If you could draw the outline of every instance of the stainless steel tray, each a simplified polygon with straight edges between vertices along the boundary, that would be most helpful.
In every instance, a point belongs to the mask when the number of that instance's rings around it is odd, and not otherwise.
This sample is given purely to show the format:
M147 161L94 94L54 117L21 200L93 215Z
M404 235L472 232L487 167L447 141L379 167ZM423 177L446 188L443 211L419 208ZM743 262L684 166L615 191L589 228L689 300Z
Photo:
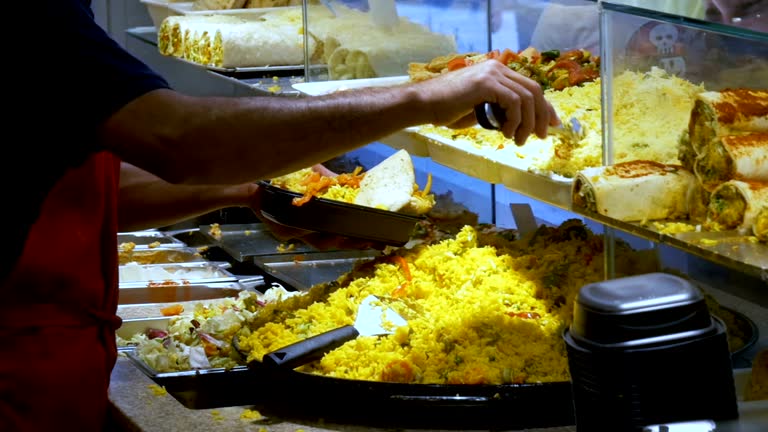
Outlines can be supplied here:
M147 249L152 247L150 245L158 244L158 246L169 247L185 247L186 244L160 231L149 230L149 231L122 232L117 234L117 240L118 246L124 243L134 243L135 245L134 249Z
M196 248L184 247L176 247L160 246L162 247L139 249L135 249L131 251L118 250L119 265L124 265L133 262L144 265L155 264L168 264L183 263L202 262L207 261L200 254Z
M182 302L207 300L231 297L237 297L240 292L249 288L240 283L236 282L224 282L212 283L166 284L148 285L147 283L139 284L121 285L119 290L118 305L126 305L176 303Z
M381 251L371 250L361 251L343 251L301 254L254 257L253 262L264 271L288 286L301 291L307 290L314 285L335 280L352 269L357 264L368 260L380 255Z
M143 333L149 329L157 329L167 331L169 323L170 317L153 317L151 318L147 318L127 319L123 320L121 326L116 331L116 336L127 340L139 333ZM126 345L122 346L118 346L118 351L123 351L134 350L135 345Z
M199 226L199 231L210 238L217 245L235 259L242 262L251 260L255 257L270 255L280 255L293 256L298 253L309 253L317 250L300 241L286 242L281 241L274 237L270 231L261 223L252 224L224 224L219 226L221 236L212 236L210 225Z
M305 68L303 64L291 65L272 65L245 67L220 67L200 64L180 57L173 57L182 62L223 74L237 74L254 73L273 74L277 72L292 72L297 74L303 76ZM322 64L312 65L309 67L314 70L326 70L328 65Z
M237 281L237 277L228 271L229 263L213 262L195 262L191 263L154 264L140 265L119 265L120 288L137 287L152 285L170 284L176 282L181 285L194 283L201 284ZM148 273L134 277L127 274L135 267L137 271ZM168 278L163 273L161 277L153 278L152 272L170 273Z

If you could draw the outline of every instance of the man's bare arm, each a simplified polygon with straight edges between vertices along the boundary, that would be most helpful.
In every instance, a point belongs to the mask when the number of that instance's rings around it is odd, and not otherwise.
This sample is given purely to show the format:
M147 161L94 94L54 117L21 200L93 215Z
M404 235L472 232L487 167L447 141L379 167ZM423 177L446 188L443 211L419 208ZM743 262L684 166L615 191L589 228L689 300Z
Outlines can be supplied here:
M126 161L173 183L202 184L237 184L276 176L319 163L388 135L405 127L429 123L444 125L465 126L473 123L473 107L485 101L499 103L507 112L508 121L502 130L507 136L522 140L533 132L541 136L546 133L546 125L557 119L538 85L498 62L484 62L429 80L394 88L382 88L346 91L326 96L301 98L267 97L232 98L189 97L170 90L157 90L134 100L110 118L103 128L102 137L106 147Z
M119 231L132 231L156 228L173 224L226 207L246 207L251 205L257 186L250 183L229 186L225 185L177 185L171 184L141 169L123 162L121 166L118 212Z

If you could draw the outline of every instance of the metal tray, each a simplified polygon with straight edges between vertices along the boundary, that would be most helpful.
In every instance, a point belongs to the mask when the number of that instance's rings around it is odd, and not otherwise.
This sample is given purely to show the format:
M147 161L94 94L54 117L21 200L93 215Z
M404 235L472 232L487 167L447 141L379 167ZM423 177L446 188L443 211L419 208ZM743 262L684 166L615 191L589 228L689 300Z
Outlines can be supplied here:
M279 240L261 223L254 223L250 224L223 224L219 226L220 236L215 237L210 233L211 225L200 226L199 232L210 238L212 242L220 247L235 259L242 262L251 260L252 258L267 255L287 255L292 256L298 253L309 253L317 250L300 241L287 242Z
M314 285L335 280L352 269L357 264L375 257L382 253L376 250L363 250L361 251L343 251L277 255L254 257L253 261L255 265L278 280L283 284L291 287L296 290L305 291Z
M172 277L168 277L160 279L153 279L148 276L128 279L123 277L123 272L127 271L127 266L123 265L119 266L119 284L121 288L128 287L137 287L151 285L160 285L172 281L182 285L194 283L202 284L237 281L237 277L225 269L231 265L228 263L206 262L194 262L190 263L156 264L137 265L141 270L152 271L164 271L172 274ZM193 272L201 272L204 276L196 276Z
M574 422L570 382L511 385L421 385L359 381L326 377L279 369L241 366L227 370L222 368L180 372L155 373L132 351L126 351L126 355L141 370L188 408L199 409L246 405L253 406L266 417L297 421L319 421L349 423L371 427L467 429L515 429L570 425Z
M119 290L118 305L127 305L167 303L207 300L230 297L237 297L239 293L248 288L237 282L221 282L217 283L185 283L149 285L145 283L139 284L121 285Z
M149 246L156 244L159 246L168 247L185 247L186 245L182 242L162 232L149 230L149 231L122 232L117 234L117 240L118 246L123 243L134 243L135 245L134 250L141 249L148 249L156 246Z
M220 67L201 64L179 57L173 57L178 61L219 73L227 75L250 74L264 74L262 75L288 74L298 76L304 76L305 67L303 64L291 65L269 65L259 66L237 67ZM320 71L327 70L327 65L323 64L310 65L310 69Z
M170 318L171 317L154 317L148 318L127 319L123 320L121 326L115 331L116 335L124 339L129 339L138 333L142 333L151 328L154 329L167 330ZM118 346L118 351L125 351L134 350L134 345L127 345L125 346Z
M384 210L325 199L313 198L301 206L292 205L292 200L301 196L301 194L283 189L262 181L259 186L264 189L261 214L266 218L283 225L312 231L323 232L377 242L388 245L401 246L408 242L416 225L423 218Z
M162 247L139 249L135 249L129 252L121 250L118 251L119 264L124 265L133 262L144 265L155 264L167 264L182 263L201 262L205 261L196 248L182 247L172 247L162 246Z

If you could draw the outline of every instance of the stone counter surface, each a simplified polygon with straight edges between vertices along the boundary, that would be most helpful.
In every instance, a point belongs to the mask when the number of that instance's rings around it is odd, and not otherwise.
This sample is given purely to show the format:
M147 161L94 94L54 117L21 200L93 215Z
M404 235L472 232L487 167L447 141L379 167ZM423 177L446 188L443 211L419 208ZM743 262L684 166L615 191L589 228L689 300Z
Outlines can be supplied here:
M209 409L188 409L169 394L160 392L158 386L126 357L120 356L112 375L110 390L110 399L114 408L115 429L130 431L182 431L187 432L216 430L221 431L288 432L358 431L387 430L353 425L283 422L278 419L253 420L240 418L243 413L254 413L246 406ZM760 340L742 356L751 359L759 349L768 348L768 310L719 290L711 290L712 294L724 305L740 311L751 318L759 326ZM718 432L737 431L741 432L768 431L768 400L758 403L740 404L740 420L726 425L718 425ZM532 432L576 432L575 425L566 427L531 429L526 430ZM123 309L123 318L133 318L140 314L136 310Z
M293 432L312 432L341 431L356 432L377 430L385 431L393 429L377 429L352 425L326 424L300 424L272 419L255 420L241 417L244 413L254 413L246 406L209 409L188 409L169 394L156 391L160 388L127 358L120 356L112 375L112 382L110 388L110 397L114 410L113 415L116 429L127 431L182 431L187 432L206 431ZM529 429L529 431L553 432L575 432L575 427Z

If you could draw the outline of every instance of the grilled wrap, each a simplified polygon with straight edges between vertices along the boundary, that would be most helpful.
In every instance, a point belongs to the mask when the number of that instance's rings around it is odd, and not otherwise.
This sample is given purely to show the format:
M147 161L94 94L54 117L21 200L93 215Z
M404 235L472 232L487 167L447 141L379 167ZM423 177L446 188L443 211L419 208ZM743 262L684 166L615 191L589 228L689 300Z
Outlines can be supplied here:
M707 212L709 203L711 196L711 192L707 191L700 183L695 182L688 191L687 199L688 217L691 223L698 224L702 224L706 222Z
M653 161L632 161L609 166L588 168L578 173L574 181L572 194L574 206L622 221L637 221L686 218L688 214L688 193L695 183L695 176L681 166L661 164Z
M385 30L372 25L356 28L352 27L350 32L328 36L323 42L331 79L353 79L407 75L410 62L426 62L437 56L453 53L457 48L453 35L435 33L420 25L402 19L398 26L390 30Z
M750 132L768 132L768 90L742 89L726 89L718 92L714 91L703 92L698 95L691 113L689 124L689 131L691 143L696 153L700 154L710 141L719 136Z
M235 9L242 8L245 4L247 0L195 0L192 5L194 10L222 10Z
M714 190L719 184L732 179L768 181L768 133L752 133L741 135L731 135L716 137L704 148L699 156L695 161L694 171L700 183L709 191Z
M753 225L757 221L759 212L768 205L768 183L762 182L749 182L737 180L730 180L719 185L712 193L707 214L707 229L723 230L737 229L745 231L753 229Z
M760 240L764 242L768 242L768 205L764 205L757 215L753 223L752 230L754 235Z
M695 161L698 156L691 143L689 134L687 130L679 136L678 145L678 158L681 164L685 169L689 171L694 172Z
M279 65L298 65L304 63L304 38L300 30L301 24L301 16L299 11L290 16L286 14L264 14L260 20L251 20L240 17L222 15L198 16L194 15L169 17L165 19L158 33L158 49L162 54L178 56L202 65L228 68ZM316 45L314 39L310 38L310 53L314 52Z

